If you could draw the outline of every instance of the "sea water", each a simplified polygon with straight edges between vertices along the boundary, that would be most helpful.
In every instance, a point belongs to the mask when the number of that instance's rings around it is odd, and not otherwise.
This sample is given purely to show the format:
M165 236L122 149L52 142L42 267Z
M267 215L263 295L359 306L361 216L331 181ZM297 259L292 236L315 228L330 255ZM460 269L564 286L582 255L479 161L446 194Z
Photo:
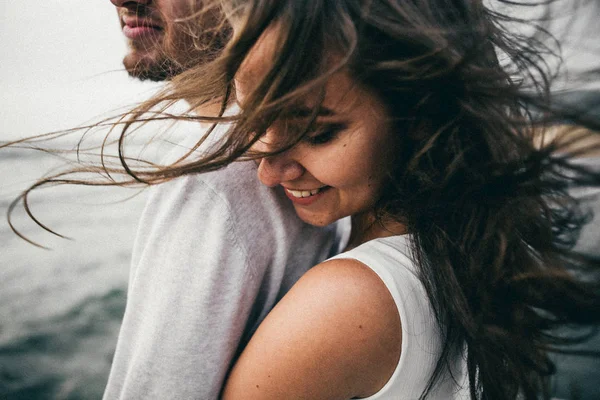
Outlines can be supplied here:
M31 151L16 150L0 153L0 296L0 399L97 399L101 397L107 377L121 319L124 311L130 254L137 221L144 203L144 194L122 202L122 200L139 192L130 189L116 188L92 188L78 187L41 189L32 195L31 210L44 225L73 240L58 238L42 229L25 216L22 207L16 207L14 224L24 235L50 250L38 248L19 238L10 230L4 214L10 202L30 183L58 163L54 157Z

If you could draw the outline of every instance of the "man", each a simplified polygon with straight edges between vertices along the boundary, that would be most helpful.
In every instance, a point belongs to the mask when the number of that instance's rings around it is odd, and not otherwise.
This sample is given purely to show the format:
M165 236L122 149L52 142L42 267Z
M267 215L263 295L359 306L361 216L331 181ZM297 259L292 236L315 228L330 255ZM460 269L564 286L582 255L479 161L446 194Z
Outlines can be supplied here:
M267 188L258 182L255 162L233 163L222 170L198 175L189 175L151 188L149 198L141 220L133 252L126 309L104 399L217 399L231 364L264 317L304 272L317 263L339 251L342 240L336 227L321 229L309 226L300 221L282 192ZM196 29L195 39L186 36L193 27L177 22L193 11L188 0L110 0L117 6L123 31L130 41L130 51L123 61L130 75L145 79L167 79L182 70L206 59L216 50L213 46L196 46L197 42L216 43L209 29ZM191 148L202 132L190 132L189 142L176 147L183 149ZM216 19L207 14L198 25L212 25ZM180 154L174 152L167 160L176 160ZM175 49L189 49L183 53Z
M203 29L200 35L192 35L189 30L191 26L185 23L185 19L194 12L194 5L197 0L110 0L118 9L119 18L124 36L128 38L129 52L124 58L123 64L131 76L144 80L164 81L207 59L221 43L223 38L213 35L212 30L215 23L214 15L204 15L202 19Z

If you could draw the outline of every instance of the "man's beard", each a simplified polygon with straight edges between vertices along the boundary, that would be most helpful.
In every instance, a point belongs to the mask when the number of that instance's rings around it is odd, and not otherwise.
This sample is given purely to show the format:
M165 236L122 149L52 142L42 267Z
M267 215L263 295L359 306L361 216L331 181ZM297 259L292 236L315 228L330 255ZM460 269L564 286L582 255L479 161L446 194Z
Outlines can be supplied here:
M224 47L227 39L231 33L228 28L215 34L208 29L197 35L191 35L184 25L171 24L165 28L164 35L149 43L130 44L130 51L122 61L130 76L142 80L161 81L168 80L190 68L207 63L213 59Z
M141 80L160 81L167 80L180 73L183 72L182 67L166 54L157 48L155 51L149 54L139 54L136 50L132 50L123 60L123 64L128 72L130 76Z
M149 35L145 40L129 41L129 53L123 58L123 64L130 75L141 80L161 81L169 79L179 74L202 58L204 51L200 51L196 46L196 39L190 33L189 26L179 23L167 22L162 24L162 30L155 35Z

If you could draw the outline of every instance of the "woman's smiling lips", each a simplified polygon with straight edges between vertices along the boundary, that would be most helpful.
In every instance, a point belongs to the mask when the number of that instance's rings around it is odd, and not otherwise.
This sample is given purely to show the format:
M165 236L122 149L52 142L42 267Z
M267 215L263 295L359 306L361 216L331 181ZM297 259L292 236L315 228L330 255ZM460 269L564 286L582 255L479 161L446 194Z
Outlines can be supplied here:
M324 186L319 188L313 189L298 190L284 187L284 190L287 196L287 197L291 199L293 203L300 205L306 206L311 204L318 200L330 186Z

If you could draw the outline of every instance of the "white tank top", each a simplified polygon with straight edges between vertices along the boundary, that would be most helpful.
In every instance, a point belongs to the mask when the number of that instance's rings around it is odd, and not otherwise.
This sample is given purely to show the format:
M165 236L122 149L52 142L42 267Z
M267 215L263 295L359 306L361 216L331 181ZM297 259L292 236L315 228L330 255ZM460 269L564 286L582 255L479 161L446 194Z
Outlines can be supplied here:
M417 275L415 265L410 256L409 243L410 235L403 235L372 240L344 253L337 255L333 259L355 259L372 269L384 283L395 301L400 316L402 331L401 356L393 374L390 379L379 392L367 398L371 400L408 400L419 399L435 369L442 347L443 333L436 321L429 301L424 288ZM470 400L465 360L463 354L455 356L453 370L445 372L426 398L438 400Z

